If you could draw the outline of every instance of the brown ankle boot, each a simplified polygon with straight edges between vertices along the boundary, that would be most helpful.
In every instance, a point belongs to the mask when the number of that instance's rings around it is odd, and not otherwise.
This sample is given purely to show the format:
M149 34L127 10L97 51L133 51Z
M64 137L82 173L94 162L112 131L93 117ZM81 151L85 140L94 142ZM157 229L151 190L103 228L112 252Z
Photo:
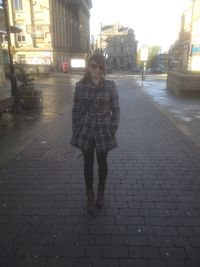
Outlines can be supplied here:
M92 189L87 189L87 210L89 214L93 214L95 210L94 194L94 190Z
M97 194L96 207L99 209L103 208L104 204L104 194L105 186L103 185L99 185L98 188Z

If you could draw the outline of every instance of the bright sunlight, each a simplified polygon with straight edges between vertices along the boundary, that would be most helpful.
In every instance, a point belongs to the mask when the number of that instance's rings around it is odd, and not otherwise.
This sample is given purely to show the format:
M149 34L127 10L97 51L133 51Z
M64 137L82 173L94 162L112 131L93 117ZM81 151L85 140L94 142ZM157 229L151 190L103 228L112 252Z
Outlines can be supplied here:
M188 8L191 4L191 0L170 0L166 1L160 0L126 0L120 1L112 0L106 1L108 0L92 0L93 6L91 10L91 34L96 38L100 30L100 25L102 22L102 25L117 23L127 26L135 30L136 39L138 40L139 46L146 45L157 45L161 46L163 51L168 49L174 42L177 38L180 30L181 16L184 10Z

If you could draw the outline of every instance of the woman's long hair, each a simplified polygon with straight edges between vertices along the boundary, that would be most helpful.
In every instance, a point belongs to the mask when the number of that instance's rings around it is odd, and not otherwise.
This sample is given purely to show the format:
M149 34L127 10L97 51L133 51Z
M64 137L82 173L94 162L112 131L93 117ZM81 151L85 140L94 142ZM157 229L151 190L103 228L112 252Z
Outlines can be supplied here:
M81 82L86 83L90 80L89 66L92 61L93 61L98 64L102 66L103 73L103 77L105 77L106 71L106 62L105 57L101 54L93 54L89 59L87 64L83 78L82 77Z

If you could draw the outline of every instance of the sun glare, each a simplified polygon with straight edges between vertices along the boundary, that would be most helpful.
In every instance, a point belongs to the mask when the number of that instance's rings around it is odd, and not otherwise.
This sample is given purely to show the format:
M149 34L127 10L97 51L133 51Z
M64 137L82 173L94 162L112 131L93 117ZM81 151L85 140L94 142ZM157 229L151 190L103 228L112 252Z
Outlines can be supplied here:
M91 35L97 37L100 30L100 26L101 22L103 25L117 23L133 28L135 31L136 38L140 45L160 45L163 50L168 49L171 44L178 38L178 34L180 30L181 16L183 12L190 4L192 0L170 0L166 1L158 0L123 0L123 2L114 0L100 0L93 0L93 7L91 11Z

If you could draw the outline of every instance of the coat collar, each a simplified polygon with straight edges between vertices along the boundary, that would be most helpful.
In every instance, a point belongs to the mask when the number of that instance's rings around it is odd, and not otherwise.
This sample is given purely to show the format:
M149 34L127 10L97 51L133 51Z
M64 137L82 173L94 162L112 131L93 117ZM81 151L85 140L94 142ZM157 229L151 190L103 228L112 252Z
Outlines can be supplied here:
M93 85L100 89L101 88L105 88L105 79L102 77L99 82L97 86L94 82L93 82L91 78L89 78L88 83Z

